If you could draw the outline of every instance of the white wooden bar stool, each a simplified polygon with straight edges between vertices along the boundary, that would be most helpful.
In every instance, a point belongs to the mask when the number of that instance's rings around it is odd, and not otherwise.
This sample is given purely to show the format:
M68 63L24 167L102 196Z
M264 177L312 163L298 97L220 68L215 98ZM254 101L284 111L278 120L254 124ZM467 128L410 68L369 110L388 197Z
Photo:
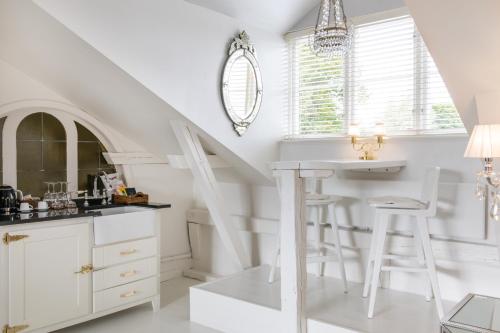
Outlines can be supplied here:
M338 226L335 213L335 207L342 197L332 195L314 194L308 194L306 198L306 206L316 211L313 227L315 237L314 239L313 250L317 255L307 257L308 263L317 263L317 275L322 276L324 272L324 262L338 261L340 273L343 280L344 290L347 294L347 282L344 262L341 245ZM269 283L275 282L275 273L280 252L280 241L278 236L277 244L269 277ZM334 239L332 244L323 241L321 229L324 224L329 224L332 228ZM323 214L325 207L328 212L326 223L323 223ZM336 255L327 255L327 250L334 250Z
M438 316L442 318L444 314L437 277L434 258L431 246L428 225L428 218L436 216L438 189L438 183L440 171L439 166L426 169L420 200L403 197L387 197L373 198L368 200L369 205L375 208L375 216L374 227L364 285L363 297L367 297L371 285L369 304L368 317L373 318L374 309L380 274L381 271L425 272L430 283L426 297L429 301L434 293ZM410 216L412 222L416 221L413 229L417 255L416 257L385 255L384 248L389 222L391 215L399 215ZM385 259L394 259L408 261L417 261L418 267L403 267L383 265Z

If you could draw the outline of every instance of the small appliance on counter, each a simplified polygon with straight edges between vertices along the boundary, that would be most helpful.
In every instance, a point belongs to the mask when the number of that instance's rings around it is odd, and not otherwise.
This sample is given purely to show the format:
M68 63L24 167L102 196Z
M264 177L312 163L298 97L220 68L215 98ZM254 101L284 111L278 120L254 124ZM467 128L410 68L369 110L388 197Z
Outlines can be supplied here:
M0 214L9 214L16 211L18 203L22 200L23 196L21 191L17 190L10 186L6 185L2 185L0 188Z

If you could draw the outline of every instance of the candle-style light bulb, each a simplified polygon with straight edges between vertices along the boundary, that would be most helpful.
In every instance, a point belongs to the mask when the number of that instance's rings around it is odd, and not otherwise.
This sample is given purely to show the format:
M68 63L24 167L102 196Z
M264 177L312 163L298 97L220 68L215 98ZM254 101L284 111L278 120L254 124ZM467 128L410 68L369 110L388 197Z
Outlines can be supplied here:
M349 127L348 131L348 135L352 137L359 137L360 135L360 129L358 125L356 124L351 124Z
M374 128L374 135L377 136L385 136L386 134L386 130L384 124L384 123L379 122L378 124L377 122Z

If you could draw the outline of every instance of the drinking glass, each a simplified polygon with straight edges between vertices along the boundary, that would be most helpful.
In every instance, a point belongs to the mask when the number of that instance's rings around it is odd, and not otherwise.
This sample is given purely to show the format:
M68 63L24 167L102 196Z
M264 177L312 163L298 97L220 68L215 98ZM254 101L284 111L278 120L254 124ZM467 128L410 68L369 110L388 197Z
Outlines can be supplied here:
M71 197L72 192L71 192L68 190L69 186L71 183L69 182L65 182L66 187L65 194L66 201L65 202L65 207L68 208L75 208L77 207L76 202L73 201Z

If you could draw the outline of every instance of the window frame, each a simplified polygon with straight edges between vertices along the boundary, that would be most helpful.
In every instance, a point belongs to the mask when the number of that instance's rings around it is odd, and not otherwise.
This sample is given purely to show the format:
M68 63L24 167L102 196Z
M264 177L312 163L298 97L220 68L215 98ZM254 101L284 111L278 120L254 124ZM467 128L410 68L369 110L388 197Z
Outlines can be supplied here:
M300 134L300 125L296 113L299 108L298 103L294 98L296 88L295 84L297 76L294 60L295 47L294 40L310 36L314 33L314 27L289 32L284 36L287 43L288 53L288 72L289 76L288 85L289 101L286 113L287 130L283 140L295 141L306 140L323 140L331 138L343 138L348 137L347 133L348 127L352 120L353 114L352 106L354 97L351 71L353 54L345 58L344 63L344 85L345 89L344 104L345 115L344 120L344 130L340 133L316 134ZM415 24L413 37L414 59L414 90L413 107L414 117L413 121L414 125L414 129L398 133L388 133L392 137L462 137L467 135L465 126L460 130L454 131L426 129L424 123L427 115L422 114L429 111L425 109L426 97L426 90L422 84L427 84L426 77L428 74L426 68L426 57L424 53L425 48L422 37ZM397 9L351 18L350 21L353 26L374 24L404 16L411 16L407 7L402 7ZM355 40L352 41L354 46Z

